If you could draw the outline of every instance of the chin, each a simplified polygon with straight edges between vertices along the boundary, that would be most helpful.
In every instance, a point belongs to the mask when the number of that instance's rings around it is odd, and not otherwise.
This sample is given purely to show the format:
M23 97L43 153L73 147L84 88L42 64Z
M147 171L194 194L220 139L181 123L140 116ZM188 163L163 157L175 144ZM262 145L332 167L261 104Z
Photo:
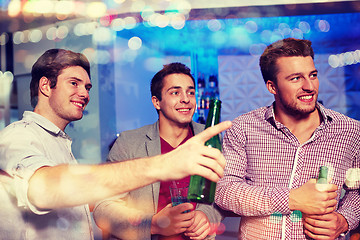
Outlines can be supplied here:
M82 119L83 115L82 113L81 115L75 116L74 115L71 121L77 121Z
M187 125L191 123L192 119L188 120L185 120L179 121L180 124Z

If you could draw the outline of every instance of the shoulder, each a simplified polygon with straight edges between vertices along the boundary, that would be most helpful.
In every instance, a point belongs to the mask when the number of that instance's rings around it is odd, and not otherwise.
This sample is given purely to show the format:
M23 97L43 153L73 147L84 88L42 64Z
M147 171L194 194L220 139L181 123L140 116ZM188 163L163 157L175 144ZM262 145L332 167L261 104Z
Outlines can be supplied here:
M147 125L139 128L125 131L121 132L115 141L112 147L111 148L110 153L119 152L123 151L127 152L131 149L135 151L135 150L144 146L145 142L150 141L160 134L158 132L157 122L153 124Z
M351 129L359 133L360 131L360 121L349 117L343 114L333 110L324 108L324 111L328 119L332 126L350 130Z
M257 109L256 109L240 115L233 120L233 125L240 125L253 124L257 122L262 122L266 121L266 115L269 110L269 107L262 107Z
M28 122L23 120L19 120L19 121L14 122L7 126L7 127L0 131L0 139L4 140L5 139L9 138L10 139L19 138L23 139L27 136L30 136L36 138L39 136L40 131L44 131L43 129L39 127L36 123L32 122Z
M119 138L122 137L136 137L140 138L144 137L150 133L158 132L157 124L155 123L153 124L145 125L145 126L135 129L124 131L119 134Z

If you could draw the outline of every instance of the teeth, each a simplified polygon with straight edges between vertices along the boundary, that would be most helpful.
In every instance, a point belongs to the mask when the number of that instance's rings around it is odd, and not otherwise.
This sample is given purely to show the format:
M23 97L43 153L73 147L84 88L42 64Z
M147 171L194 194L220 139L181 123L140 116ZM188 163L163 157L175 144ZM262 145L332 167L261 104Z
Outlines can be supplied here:
M188 109L180 109L177 111L184 112L191 111Z
M308 100L312 98L312 96L303 96L299 98L302 99Z
M74 102L74 104L79 106L81 107L84 106L80 103L78 103Z

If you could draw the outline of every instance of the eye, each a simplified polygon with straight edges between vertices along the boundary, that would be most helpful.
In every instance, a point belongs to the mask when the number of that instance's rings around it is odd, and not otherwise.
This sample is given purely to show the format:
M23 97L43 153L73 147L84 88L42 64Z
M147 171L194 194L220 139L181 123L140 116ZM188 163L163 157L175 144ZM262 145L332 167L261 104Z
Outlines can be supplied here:
M312 78L317 78L318 74L316 73L314 73L309 76Z
M297 76L291 79L292 81L296 81L300 79L300 78L301 77Z
M173 91L175 92L171 92L171 95L178 95L180 93L177 91Z
M188 95L193 96L195 95L195 91L190 91L189 90Z
M71 81L70 83L74 86L77 86L79 84L75 81Z

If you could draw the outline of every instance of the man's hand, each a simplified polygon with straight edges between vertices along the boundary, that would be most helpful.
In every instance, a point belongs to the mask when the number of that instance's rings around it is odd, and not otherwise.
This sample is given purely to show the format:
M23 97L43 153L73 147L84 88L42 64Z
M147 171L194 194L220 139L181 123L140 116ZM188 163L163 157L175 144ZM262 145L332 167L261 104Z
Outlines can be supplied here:
M171 203L159 212L153 216L151 223L151 234L158 234L164 236L170 236L182 233L189 227L193 224L195 212L190 210L194 209L192 203L185 203L172 207ZM184 211L189 211L191 212L184 213Z
M195 239L198 240L203 239L209 235L209 234L213 234L211 232L211 226L209 221L205 213L201 212L203 211L195 211L194 221L192 225L185 231L184 235L188 237L191 237L191 239Z
M306 235L313 239L322 239L326 240L335 239L342 233L348 231L348 224L345 218L340 214L336 212L320 215L310 215L304 214L303 217L304 231Z
M218 149L206 147L204 144L207 140L232 126L230 121L225 121L207 129L190 139L185 143L169 153L162 155L162 158L156 163L158 166L158 170L155 174L161 181L165 181L181 179L190 175L200 175L212 181L217 182L223 175L225 164L225 158Z
M338 188L336 184L328 184L328 187L326 191L320 191L316 189L316 179L311 179L299 188L290 190L289 201L289 206L291 210L299 210L303 213L308 214L324 214L333 212L335 210L337 202L336 198L337 194L336 192Z

